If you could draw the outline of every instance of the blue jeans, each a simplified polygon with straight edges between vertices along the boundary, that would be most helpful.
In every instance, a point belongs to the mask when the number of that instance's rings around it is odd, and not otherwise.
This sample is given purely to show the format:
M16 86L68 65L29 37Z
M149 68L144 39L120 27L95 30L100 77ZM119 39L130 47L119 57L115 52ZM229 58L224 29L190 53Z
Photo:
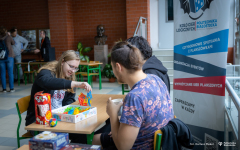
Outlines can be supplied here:
M9 80L9 84L11 90L12 89L14 88L14 79L13 72L14 62L14 58L12 57L8 57L8 60L1 60L0 63L0 70L1 74L2 88L5 89L6 89L6 67L8 71Z
M18 79L18 67L17 69L18 65L15 64L16 63L21 63L21 54L16 56L15 55L14 59L14 79ZM19 65L19 70L20 79L23 79L23 73L21 65Z

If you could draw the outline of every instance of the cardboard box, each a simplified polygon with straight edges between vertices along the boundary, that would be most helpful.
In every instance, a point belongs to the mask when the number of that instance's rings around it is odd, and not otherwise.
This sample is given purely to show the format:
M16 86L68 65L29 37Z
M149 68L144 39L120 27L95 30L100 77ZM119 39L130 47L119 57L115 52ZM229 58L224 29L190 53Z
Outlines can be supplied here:
M59 150L66 145L69 144L69 134L67 133L55 133L47 131L45 131L35 136L29 140L29 149L32 150Z
M63 150L101 150L101 146L99 145L94 145L80 144L70 144L66 145L62 148L60 149Z
M37 92L34 96L35 110L36 120L36 124L39 124L44 125L48 124L50 119L52 118L51 107L51 95L48 93L44 93L41 91L42 92Z
M81 107L82 109L89 108L89 106L70 105L69 105L56 109L52 110L52 114L53 118L56 118L58 122L59 121L62 121L67 122L76 123L83 120L93 116L97 114L97 108L95 107L90 107L90 109L81 113L77 114L78 115L63 114L64 110L68 107L73 107L75 109L77 107Z

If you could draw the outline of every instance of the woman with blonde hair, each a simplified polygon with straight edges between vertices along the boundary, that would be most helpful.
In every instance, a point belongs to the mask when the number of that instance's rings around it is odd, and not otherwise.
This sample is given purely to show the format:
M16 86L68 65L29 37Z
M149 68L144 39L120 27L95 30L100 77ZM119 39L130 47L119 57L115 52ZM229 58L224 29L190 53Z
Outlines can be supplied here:
M27 112L26 121L26 126L36 121L35 115L34 100L34 96L36 92L42 91L45 93L50 93L51 95L51 103L52 109L55 109L72 103L75 102L75 94L74 89L76 88L80 88L84 89L88 92L92 90L90 85L86 82L79 82L75 81L75 72L78 71L78 67L80 62L80 59L78 55L72 50L68 50L62 54L58 61L54 61L50 62L43 66L38 70L38 74L35 81L34 81L31 92L31 97L29 105Z

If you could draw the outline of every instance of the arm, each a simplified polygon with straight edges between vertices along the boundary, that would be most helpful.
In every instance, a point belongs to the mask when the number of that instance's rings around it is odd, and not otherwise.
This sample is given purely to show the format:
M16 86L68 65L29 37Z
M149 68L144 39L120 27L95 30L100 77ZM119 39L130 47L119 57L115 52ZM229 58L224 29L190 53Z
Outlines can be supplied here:
M112 137L116 146L119 150L131 149L133 146L135 142L141 126L143 118L143 110L141 102L141 99L135 95L129 93L125 98L124 103L123 110L121 118L119 123L117 114L120 108L121 104L116 105L110 100L108 100L107 109L107 113L108 113L110 117L111 127Z
M15 44L15 43L12 37L11 36L7 36L5 40L6 47L7 47L9 51L12 51L12 46L10 46Z
M23 43L23 50L25 50L27 48L28 42L26 39L20 36L20 42Z
M14 46L15 42L11 36L8 37L10 37L10 42L12 46L13 44Z
M119 150L123 150L130 149L132 148L134 144L136 139L139 132L139 128L137 127L122 123L120 124L117 116L110 118L111 125L112 137L116 146Z
M37 85L44 89L51 90L69 89L71 88L71 82L73 81L57 78L52 75L50 70L41 70L38 74L36 80Z
M35 83L36 81L37 85L44 89L51 90L69 89L77 87L80 88L84 89L88 92L92 90L90 85L86 82L79 82L63 79L54 77L51 73L51 71L49 70L43 69L45 70L41 70L38 74Z

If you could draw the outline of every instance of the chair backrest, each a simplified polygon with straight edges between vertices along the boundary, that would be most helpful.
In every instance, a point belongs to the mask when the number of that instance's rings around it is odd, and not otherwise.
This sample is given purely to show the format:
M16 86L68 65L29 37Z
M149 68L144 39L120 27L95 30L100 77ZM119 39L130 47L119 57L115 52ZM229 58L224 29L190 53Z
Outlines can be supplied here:
M163 134L161 130L157 130L156 132L155 130L154 137L154 150L156 150L160 149L161 145L161 142ZM174 114L174 119L177 118ZM159 138L160 141L158 141Z
M17 102L20 113L21 114L26 111L27 111L29 104L31 96L31 95L24 97L19 99Z

